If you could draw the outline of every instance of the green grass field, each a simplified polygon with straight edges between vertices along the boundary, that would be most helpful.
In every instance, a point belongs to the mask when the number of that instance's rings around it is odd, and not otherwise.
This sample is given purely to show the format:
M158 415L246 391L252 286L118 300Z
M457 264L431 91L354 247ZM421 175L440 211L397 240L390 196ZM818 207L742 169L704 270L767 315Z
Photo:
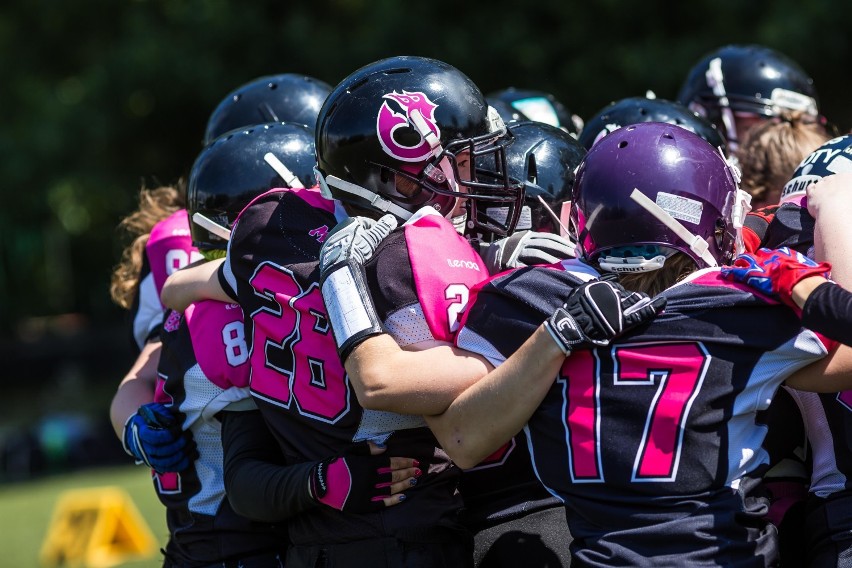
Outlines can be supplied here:
M158 542L158 546L163 546L168 538L164 509L156 497L148 469L131 465L127 466L95 469L48 477L28 482L19 482L0 485L0 566L22 568L40 568L39 552L47 534L49 524L58 499L66 490L114 486L125 489L141 513ZM115 566L130 568L162 566L162 557L158 551L155 556L143 561L126 562Z

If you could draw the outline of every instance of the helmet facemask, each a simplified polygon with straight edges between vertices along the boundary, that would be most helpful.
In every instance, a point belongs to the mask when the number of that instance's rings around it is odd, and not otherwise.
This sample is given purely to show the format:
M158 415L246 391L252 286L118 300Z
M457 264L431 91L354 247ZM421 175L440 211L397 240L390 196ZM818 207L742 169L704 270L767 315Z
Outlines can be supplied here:
M511 233L519 220L524 196L522 182L509 176L506 164L506 148L514 139L497 114L490 118L494 129L486 134L466 139L454 140L442 146L426 124L418 124L419 112L412 115L413 126L432 147L432 157L422 165L401 163L397 167L371 162L367 163L379 172L379 178L385 185L381 195L411 213L424 206L431 206L445 217L450 218L456 210L459 199L465 199L467 214L467 227L503 236ZM499 206L508 210L508 214L496 217L488 214L488 208Z

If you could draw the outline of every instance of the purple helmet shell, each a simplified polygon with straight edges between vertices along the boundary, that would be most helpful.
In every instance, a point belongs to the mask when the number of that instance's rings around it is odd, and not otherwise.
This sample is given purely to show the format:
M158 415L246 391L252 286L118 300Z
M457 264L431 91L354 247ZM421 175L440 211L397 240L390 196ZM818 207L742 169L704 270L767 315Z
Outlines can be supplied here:
M732 218L737 197L738 186L731 169L719 150L696 134L670 124L648 122L623 127L606 136L593 146L579 166L574 186L571 222L583 258L594 263L610 248L640 245L656 245L683 252L693 258L700 268L708 265L680 236L631 197L632 190L637 189L678 221L693 234L706 241L709 247L708 251L718 263L729 263L733 256L737 233Z

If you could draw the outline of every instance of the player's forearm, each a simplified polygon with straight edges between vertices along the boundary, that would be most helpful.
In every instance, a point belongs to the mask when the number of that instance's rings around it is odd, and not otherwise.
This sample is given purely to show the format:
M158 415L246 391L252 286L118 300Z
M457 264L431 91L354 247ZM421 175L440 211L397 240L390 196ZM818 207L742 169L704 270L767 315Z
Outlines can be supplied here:
M346 360L346 369L360 403L364 408L389 411L406 414L437 414L443 412L459 394L489 371L490 365L482 358L449 345L435 343L430 348L418 351L408 351L401 349L390 335L382 334L370 338L358 345Z
M451 458L462 468L473 467L509 440L522 429L546 395L565 360L565 355L543 327L539 327L533 335L505 362L469 388L456 399L444 413L438 416L426 416L427 422Z
M280 522L317 506L316 502L310 498L308 491L308 478L314 462L287 465L277 443L262 418L259 411L222 412L222 431L224 482L227 496L234 511L241 515L254 520L266 522Z
M131 368L121 382L111 402L110 409L110 420L119 439L123 439L125 423L130 416L136 412L141 405L152 402L157 378L157 367L159 360L161 344L158 340L145 345Z
M207 299L220 301L229 303L233 301L225 292L220 285L217 272L224 259L220 259L191 266L175 272L168 277L162 289L160 297L162 304L177 311L183 311L194 302Z

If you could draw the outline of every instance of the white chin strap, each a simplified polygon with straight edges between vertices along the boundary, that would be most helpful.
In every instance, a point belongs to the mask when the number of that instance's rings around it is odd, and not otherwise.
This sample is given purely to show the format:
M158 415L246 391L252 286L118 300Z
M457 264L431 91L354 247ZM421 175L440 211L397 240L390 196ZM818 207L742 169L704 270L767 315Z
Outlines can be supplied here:
M285 182L289 188L298 189L303 189L304 186L295 174L290 171L279 158L270 152L269 152L264 155L264 159L269 166L272 167Z
M334 187L340 191L353 195L369 202L373 208L383 212L390 213L403 220L408 220L413 213L400 206L384 198L378 194L360 186L333 176L324 176L315 166L314 170L320 187L321 194L326 198L331 200L335 199L329 187Z
M709 266L713 267L718 266L716 259L709 253L709 244L701 237L693 234L682 224L670 214L664 210L635 187L630 197L671 230L682 240L688 245L691 250Z
M209 232L229 242L231 235L231 231L225 227L208 218L199 212L193 213L192 221Z

